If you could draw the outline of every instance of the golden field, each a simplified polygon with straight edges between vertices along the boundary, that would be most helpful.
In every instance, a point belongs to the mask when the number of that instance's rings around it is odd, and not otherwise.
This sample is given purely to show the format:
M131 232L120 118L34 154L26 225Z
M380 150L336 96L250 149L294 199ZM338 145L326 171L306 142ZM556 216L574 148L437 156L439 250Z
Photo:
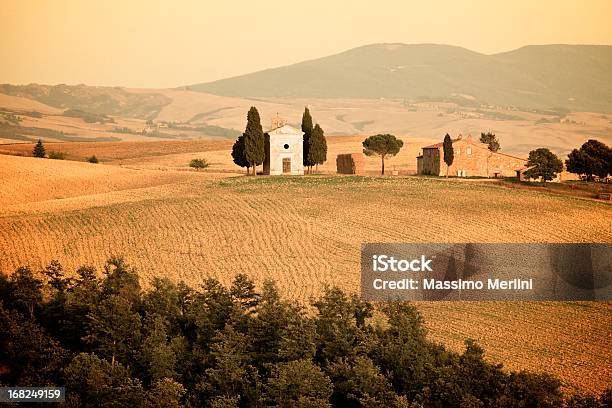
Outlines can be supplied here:
M76 162L0 155L0 270L8 272L25 263L38 268L57 258L69 271L85 263L100 267L109 255L122 255L139 270L144 284L157 275L197 285L212 275L227 284L237 273L246 272L258 282L272 277L285 296L305 302L326 284L338 286L353 293L359 290L359 254L361 242L610 242L612 235L612 206L604 203L525 190L503 188L484 181L450 180L406 176L390 177L356 177L321 175L298 177L246 177L230 162L228 141L85 143L65 143L59 146ZM599 392L612 382L609 354L612 344L612 304L600 302L425 302L418 305L430 329L430 337L458 350L466 337L476 338L485 348L488 358L514 370L549 371L561 378L568 389ZM414 155L426 140L404 137L405 149L386 164L404 174L414 171ZM320 169L324 174L333 172L335 153L359 151L361 137L329 138L329 162ZM186 164L195 156L209 159L211 167L203 171L191 171ZM378 159L367 158L367 172L374 175L380 167ZM104 159L96 166L81 161L93 153ZM28 152L32 145L2 147Z

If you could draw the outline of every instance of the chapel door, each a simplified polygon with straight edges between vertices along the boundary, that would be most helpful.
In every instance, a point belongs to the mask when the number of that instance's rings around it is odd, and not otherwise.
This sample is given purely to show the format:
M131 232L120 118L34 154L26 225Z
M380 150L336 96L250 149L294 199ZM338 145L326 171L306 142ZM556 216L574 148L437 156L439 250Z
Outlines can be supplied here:
M291 158L284 158L282 159L283 169L283 173L291 173Z

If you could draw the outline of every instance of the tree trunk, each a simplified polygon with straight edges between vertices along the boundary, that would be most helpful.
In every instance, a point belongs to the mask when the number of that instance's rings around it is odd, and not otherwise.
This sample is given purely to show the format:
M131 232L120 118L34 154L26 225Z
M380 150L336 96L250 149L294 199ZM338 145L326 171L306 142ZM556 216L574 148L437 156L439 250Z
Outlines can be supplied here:
M382 173L380 174L384 175L385 173L385 167L384 156L385 155L381 156L382 166Z
M447 164L446 174L445 177L448 178L449 167L451 167Z

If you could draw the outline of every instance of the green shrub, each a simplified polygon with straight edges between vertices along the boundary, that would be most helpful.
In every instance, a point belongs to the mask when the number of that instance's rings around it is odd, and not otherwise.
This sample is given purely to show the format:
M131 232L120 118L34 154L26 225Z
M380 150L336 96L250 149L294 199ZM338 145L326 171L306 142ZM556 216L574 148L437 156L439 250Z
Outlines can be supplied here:
M196 169L201 169L209 167L209 163L206 159L202 158L197 158L192 160L191 161L189 165L189 166Z
M51 151L50 153L49 151L48 157L49 159L60 160L64 160L65 158L65 153L61 152Z
M95 155L93 155L87 159L87 162L96 164L100 162L99 161Z

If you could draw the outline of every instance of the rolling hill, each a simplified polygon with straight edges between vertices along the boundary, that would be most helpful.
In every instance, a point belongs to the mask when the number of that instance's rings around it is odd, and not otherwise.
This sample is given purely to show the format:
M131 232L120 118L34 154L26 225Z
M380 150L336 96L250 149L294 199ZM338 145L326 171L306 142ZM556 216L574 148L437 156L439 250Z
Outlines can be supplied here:
M582 45L556 45L526 46L510 52L488 55L453 46L428 44L409 45L403 44L375 44L355 48L338 54L279 68L270 69L236 77L189 86L192 90L227 96L254 97L347 98L392 98L461 100L495 105L540 108L562 107L575 111L582 110L602 112L612 112L612 46Z
M109 159L100 164L0 155L0 272L12 273L19 266L30 265L36 272L56 258L71 276L79 265L102 265L110 255L121 255L138 270L142 285L147 287L156 276L198 287L210 276L227 285L237 273L246 273L259 284L274 278L283 297L303 302L321 294L324 285L338 286L349 293L359 293L360 249L363 242L610 242L612 209L609 204L527 190L509 189L485 181L419 177L352 177L316 175L304 177L240 177L223 171L231 162L227 141L210 143L176 142L149 142L81 143L65 147L75 155L87 156L97 144L97 152ZM558 376L571 391L599 393L610 385L609 351L612 346L609 327L611 302L466 302L417 302L430 330L430 338L456 351L463 350L465 338L473 338L487 350L486 358L511 370L546 371ZM330 139L330 153L360 145L359 138L339 137ZM192 157L207 157L212 167L203 171L187 171L187 164ZM389 166L406 161L398 156L390 161ZM181 145L163 155L169 143ZM373 167L378 160L368 158Z

